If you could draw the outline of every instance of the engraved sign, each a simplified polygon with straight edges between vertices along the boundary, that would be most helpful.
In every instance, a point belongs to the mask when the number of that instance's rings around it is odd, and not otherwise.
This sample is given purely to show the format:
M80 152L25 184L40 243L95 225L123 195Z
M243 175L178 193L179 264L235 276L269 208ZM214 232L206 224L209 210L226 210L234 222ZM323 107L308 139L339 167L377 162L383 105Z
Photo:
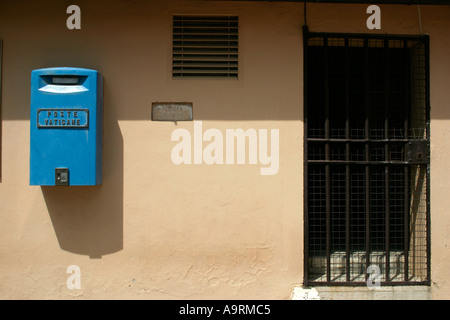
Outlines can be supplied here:
M152 103L152 121L193 121L192 103Z
M37 127L40 128L88 128L89 124L89 109L37 109Z

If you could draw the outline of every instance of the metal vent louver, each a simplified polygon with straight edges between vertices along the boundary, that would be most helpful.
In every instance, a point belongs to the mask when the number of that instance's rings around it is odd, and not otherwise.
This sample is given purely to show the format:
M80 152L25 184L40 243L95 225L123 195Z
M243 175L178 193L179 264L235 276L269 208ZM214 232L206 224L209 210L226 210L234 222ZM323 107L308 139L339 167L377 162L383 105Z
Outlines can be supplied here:
M238 16L208 16L178 15L173 17L173 59L172 74L174 78L225 78L238 79Z

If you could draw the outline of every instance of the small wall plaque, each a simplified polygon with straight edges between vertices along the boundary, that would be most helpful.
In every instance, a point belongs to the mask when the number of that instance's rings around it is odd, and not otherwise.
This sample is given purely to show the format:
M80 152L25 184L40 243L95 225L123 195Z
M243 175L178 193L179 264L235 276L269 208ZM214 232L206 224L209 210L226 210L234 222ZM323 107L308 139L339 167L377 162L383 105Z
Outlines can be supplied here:
M156 102L152 104L152 121L193 121L193 103L181 103L177 102L175 103L171 102L167 103L163 102Z

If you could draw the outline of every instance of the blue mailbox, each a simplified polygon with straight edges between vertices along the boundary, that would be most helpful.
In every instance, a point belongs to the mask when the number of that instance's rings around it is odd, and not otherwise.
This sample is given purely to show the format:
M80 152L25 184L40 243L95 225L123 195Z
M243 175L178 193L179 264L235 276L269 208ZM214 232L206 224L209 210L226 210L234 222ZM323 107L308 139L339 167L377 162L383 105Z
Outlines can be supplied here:
M59 185L74 186L87 186L98 185L102 183L103 97L103 81L101 75L94 70L75 68L49 68L32 71L31 80L30 148L30 185L51 186Z

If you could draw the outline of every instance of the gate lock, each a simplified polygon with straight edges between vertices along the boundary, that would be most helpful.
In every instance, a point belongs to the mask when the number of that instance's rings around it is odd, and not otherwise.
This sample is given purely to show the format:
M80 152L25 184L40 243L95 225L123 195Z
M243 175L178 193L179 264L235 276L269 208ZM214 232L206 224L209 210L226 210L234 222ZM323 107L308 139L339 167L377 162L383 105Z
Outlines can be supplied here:
M407 156L407 160L409 164L429 164L430 162L430 145L429 141L425 140L419 140L417 141L411 141L408 143Z

